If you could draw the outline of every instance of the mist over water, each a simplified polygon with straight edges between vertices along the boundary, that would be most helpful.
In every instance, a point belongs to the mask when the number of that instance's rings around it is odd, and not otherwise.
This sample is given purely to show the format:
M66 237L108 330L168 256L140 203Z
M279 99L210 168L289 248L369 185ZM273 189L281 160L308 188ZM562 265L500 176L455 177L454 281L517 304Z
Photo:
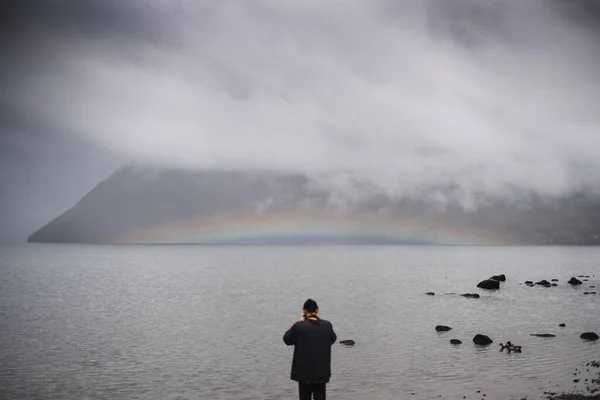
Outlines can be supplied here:
M2 248L0 254L0 342L0 374L3 398L84 399L276 399L296 397L297 385L289 379L292 351L282 341L283 332L299 318L301 305L308 296L318 300L323 318L331 320L340 340L353 339L358 343L352 348L334 345L330 397L354 400L412 398L481 399L484 392L489 399L534 398L544 390L570 390L585 387L574 382L573 370L598 356L598 342L583 342L578 335L584 331L600 331L597 317L598 295L583 295L589 285L599 286L597 275L577 289L565 283L573 275L597 273L598 248L585 247L446 247L374 246L112 246L32 245ZM478 281L497 273L506 273L507 281L498 292L483 292L475 287ZM528 288L520 281L559 278L558 288ZM476 333L488 334L495 342L488 348L478 348L470 341ZM509 340L524 347L521 354L499 352L497 344ZM481 299L469 299L444 293L480 292ZM439 335L433 328L439 324L452 326L454 330ZM532 333L554 333L558 337L548 339L531 337ZM450 338L462 339L463 345L451 346Z

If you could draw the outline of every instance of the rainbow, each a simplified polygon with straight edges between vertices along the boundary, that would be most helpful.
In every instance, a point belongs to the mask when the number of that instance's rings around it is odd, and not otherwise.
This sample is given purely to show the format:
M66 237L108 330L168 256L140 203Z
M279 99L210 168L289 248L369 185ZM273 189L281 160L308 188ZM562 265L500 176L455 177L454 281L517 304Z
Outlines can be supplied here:
M460 229L453 225L441 222L425 222L406 218L396 219L366 215L295 214L282 214L273 215L233 216L191 219L168 224L147 230L138 231L118 238L115 243L212 244L391 244L436 245L492 245L515 244L514 238L487 231L468 229Z

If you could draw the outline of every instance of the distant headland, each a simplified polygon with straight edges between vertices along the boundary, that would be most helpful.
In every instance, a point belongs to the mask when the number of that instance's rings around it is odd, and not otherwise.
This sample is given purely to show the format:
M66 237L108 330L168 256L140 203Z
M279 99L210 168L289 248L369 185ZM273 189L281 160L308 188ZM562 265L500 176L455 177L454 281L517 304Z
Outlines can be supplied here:
M475 206L465 207L457 200L452 188L440 188L424 194L400 196L389 195L359 181L341 188L325 179L316 180L306 175L257 171L201 171L124 167L99 184L73 207L32 234L27 242L40 243L183 243L216 244L349 244L398 245L600 245L600 196L581 192L558 198L545 198L529 193L509 199L483 196L473 199Z

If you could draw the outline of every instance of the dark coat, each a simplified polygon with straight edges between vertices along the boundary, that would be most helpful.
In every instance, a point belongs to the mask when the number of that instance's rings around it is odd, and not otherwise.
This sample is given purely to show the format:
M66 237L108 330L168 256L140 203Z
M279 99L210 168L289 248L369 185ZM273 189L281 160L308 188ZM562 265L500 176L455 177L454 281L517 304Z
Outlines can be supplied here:
M329 382L331 375L331 347L335 342L337 338L332 326L331 322L322 319L312 320L308 320L296 322L284 335L283 339L286 344L295 346L292 364L291 375L291 379L300 383L325 383Z

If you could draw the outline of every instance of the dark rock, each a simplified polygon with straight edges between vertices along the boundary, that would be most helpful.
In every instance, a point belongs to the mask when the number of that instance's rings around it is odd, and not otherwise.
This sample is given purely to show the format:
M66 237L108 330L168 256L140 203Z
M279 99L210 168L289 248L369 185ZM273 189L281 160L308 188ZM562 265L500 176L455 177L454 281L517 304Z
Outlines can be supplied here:
M525 284L533 284L533 281L525 281Z
M583 282L588 282L588 279L582 279Z
M558 327L566 327L566 324L562 323L558 325L560 326Z
M552 283L551 286L554 287L558 286L558 284L554 283Z
M349 346L353 346L355 343L355 341L353 340L342 340L338 343Z
M582 283L582 282L574 277L572 277L568 282L569 284L574 285L581 285Z
M590 278L590 276L589 275L585 275L584 278Z
M457 339L452 339L451 338L450 343L455 345L462 344L462 341L461 341Z
M459 296L470 298L480 298L480 295L476 293L464 293L466 294L462 294Z
M500 282L496 280L489 279L487 280L482 281L476 286L483 289L492 290L496 290L500 288Z
M491 280L496 280L502 282L506 281L506 276L503 274L499 274L501 275L495 275L489 278Z
M556 337L556 335L552 334L545 333L543 334L530 334L530 336L541 337L545 338Z
M540 281L539 281L535 283L537 285L544 286L551 285L549 284L551 283L546 280L542 280Z
M557 282L560 280L556 279L551 279L552 282Z
M594 285L590 285L589 288L595 288L595 286Z
M580 335L580 338L587 340L598 340L599 338L598 334L597 334L594 332L585 332Z
M488 345L494 342L493 341L490 337L489 337L485 335L479 334L478 334L473 338L473 342L478 345Z
M452 328L448 326L445 326L439 325L435 327L435 330L438 332L443 332L452 330Z
M433 296L436 294L433 292L427 292L426 295Z

